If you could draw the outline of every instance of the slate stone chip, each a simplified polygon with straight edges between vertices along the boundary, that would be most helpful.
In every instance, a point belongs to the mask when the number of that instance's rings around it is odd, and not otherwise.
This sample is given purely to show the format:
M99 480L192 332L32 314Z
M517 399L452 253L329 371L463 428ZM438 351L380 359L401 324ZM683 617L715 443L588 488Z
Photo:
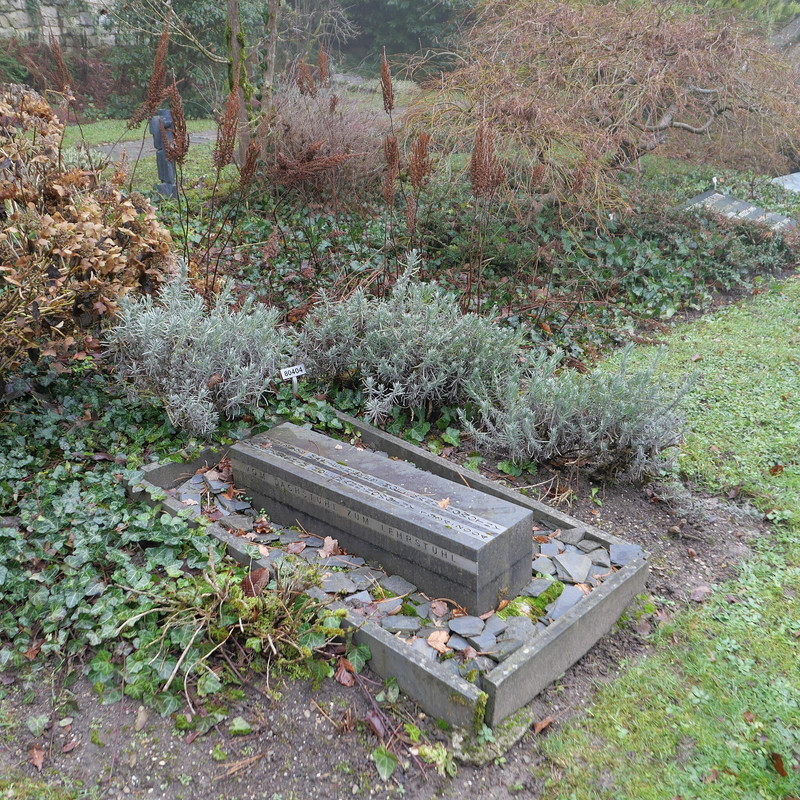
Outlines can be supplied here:
M603 548L598 548L586 554L591 560L594 565L607 568L611 566L610 556L609 552Z
M364 565L365 559L347 554L345 555L331 556L324 558L319 558L313 562L324 568L335 567L355 567ZM311 551L318 554L319 551Z
M240 530L246 533L253 531L253 519L247 516L239 514L231 514L230 516L222 518L218 524L225 529L237 531ZM277 541L279 537L276 535L271 535L275 537L267 541ZM262 542L265 540L257 536L257 541Z
M381 576L378 583L388 592L395 595L408 595L416 591L417 587L400 576L396 575Z
M302 541L302 540L299 534L292 532L284 532L279 535L281 545L286 545Z
M383 618L381 624L384 629L391 633L406 633L411 634L415 633L420 629L421 625L419 618L414 616L398 615Z
M556 601L548 606L547 615L553 621L561 617L577 604L584 596L583 592L575 586L566 585L562 593Z
M215 500L219 504L226 510L233 514L241 512L251 508L251 504L246 501L235 499L232 500L221 494L216 496Z
M624 566L639 558L643 558L643 552L641 548L635 544L625 543L620 544L612 544L610 548L610 555L611 563L618 566Z
M501 638L502 641L516 639L525 641L533 637L535 633L535 627L533 622L528 616L514 616L506 618L507 627Z
M542 555L550 557L555 556L562 552L564 550L564 546L555 541L553 542L548 542L540 544L539 551Z
M496 636L490 633L484 632L475 636L468 636L467 639L472 646L479 652L489 652L494 648L497 642Z
M545 578L535 578L521 590L520 595L536 598L543 594L546 590L552 586L553 582Z
M379 571L366 567L361 567L353 569L349 576L356 586L358 590L370 590L378 585L378 579L383 575Z
M484 622L477 617L471 616L463 616L450 620L448 624L450 631L466 638L479 635L484 629Z
M348 576L343 573L330 573L322 578L321 583L322 590L331 594L350 594L355 593L356 589L354 583L350 580Z
M497 642L490 652L488 652L488 656L497 662L501 662L505 660L525 644L524 640L516 639L504 639Z
M438 659L438 654L436 650L429 645L425 639L417 638L412 644L413 649L420 653L426 660L435 661Z
M497 615L493 615L485 621L483 633L487 633L496 637L502 634L507 629L507 622Z
M430 601L426 601L426 602L418 604L415 608L416 614L422 619L428 619L430 615Z
M354 607L361 607L370 603L373 602L373 598L368 591L360 591L346 598L345 603Z
M401 608L404 599L399 597L394 597L376 603L378 611L381 616L391 615Z
M533 571L545 575L553 575L556 571L556 567L550 559L544 556L541 556L533 560L532 565Z
M554 557L553 561L556 565L559 577L563 580L568 580L574 583L581 583L585 582L592 564L591 560L588 556L578 553L564 553Z
M574 528L570 529L563 529L558 536L559 540L565 544L577 545L578 542L584 537L585 533L584 528Z
M314 548L318 548L322 547L324 543L323 539L313 535L311 535L300 539L305 543L307 547Z
M469 642L464 638L456 634L451 634L447 642L447 646L454 650L459 651L463 650L469 646Z
M231 488L231 484L214 479L209 479L205 474L203 478L206 485L210 492L214 494L219 494L227 491Z

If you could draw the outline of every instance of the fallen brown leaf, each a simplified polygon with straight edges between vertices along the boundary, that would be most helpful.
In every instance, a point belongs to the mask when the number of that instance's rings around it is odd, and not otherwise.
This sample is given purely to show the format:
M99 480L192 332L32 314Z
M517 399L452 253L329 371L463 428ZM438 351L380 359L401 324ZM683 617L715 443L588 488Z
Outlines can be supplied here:
M463 656L465 660L477 658L477 651L471 646L467 646L463 651Z
M140 706L137 712L137 714L134 727L136 732L140 732L144 727L147 721L149 715L147 710L144 706Z
M543 719L536 722L533 726L533 730L536 735L540 734L547 727L554 722L553 716L548 716Z
M704 782L708 784L716 781L720 774L719 770L715 768L705 777Z
M335 680L345 687L351 687L355 684L354 669L349 660L341 656L337 661L337 665L334 676Z
M770 759L775 769L781 777L787 777L788 774L785 768L782 756L776 752L772 752L770 755Z
M450 652L450 648L446 646L446 644L450 636L449 632L445 630L439 630L431 633L427 639L427 643L440 654L445 654Z
M303 542L292 542L287 545L287 552L290 554L298 555L306 548L306 544Z
M503 599L503 601L502 599L498 605L497 610L497 611L501 611L509 605L509 600L507 599Z
M438 617L441 617L446 615L448 611L447 605L444 601L440 600L433 600L431 603L430 609L433 614Z
M64 745L61 749L62 753L66 754L70 752L75 749L75 748L79 743L79 739L73 739Z
M31 764L39 771L41 771L44 763L45 751L37 745L33 745L30 749Z
M755 716L750 710L746 711L744 715L743 715L745 720L748 724L752 724L755 720Z
M447 509L450 503L450 498L448 497L443 499L438 502L439 507L443 509Z
M378 739L382 742L385 740L386 734L386 729L376 709L372 708L365 713L365 718L369 726Z
M38 641L34 640L24 654L27 659L31 661L35 660L35 659L39 652L43 643L43 640Z
M245 596L250 597L255 597L261 594L269 581L269 570L266 568L259 568L254 570L242 580L242 589Z
M700 603L708 599L712 593L711 589L708 585L702 584L693 589L690 595L690 599L695 602Z
M322 548L319 551L319 556L322 558L333 556L341 553L338 543L338 540L329 536L325 536Z

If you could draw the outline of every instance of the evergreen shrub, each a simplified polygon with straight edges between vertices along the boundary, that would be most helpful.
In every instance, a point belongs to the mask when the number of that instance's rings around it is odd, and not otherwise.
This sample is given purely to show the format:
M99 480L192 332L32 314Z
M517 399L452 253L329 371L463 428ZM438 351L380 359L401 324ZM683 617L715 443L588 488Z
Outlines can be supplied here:
M210 434L218 426L220 413L231 419L247 408L255 408L268 392L288 349L286 334L278 327L278 311L255 305L250 297L236 310L229 286L221 292L211 309L206 310L203 298L188 288L185 270L178 280L165 286L155 300L150 296L123 300L117 317L118 323L108 335L108 346L121 378L127 381L133 394L155 399L163 405L175 426L200 435Z
M520 352L520 335L475 314L461 314L455 297L436 285L413 280L419 256L412 251L406 270L387 299L371 298L360 289L344 301L335 301L325 295L307 319L300 335L300 353L313 376L324 381L340 383L360 380L367 402L368 417L374 421L384 420L395 406L413 407L462 404L468 400L466 388L470 382L501 383L515 373Z
M586 467L587 472L635 480L656 474L670 465L663 452L679 444L682 433L682 421L676 409L690 387L691 381L678 388L668 386L658 375L658 365L664 353L660 350L644 367L632 367L629 360L634 346L628 345L615 363L583 375L573 370L559 368L561 354L534 356L524 370L505 382L476 381L468 387L477 412L473 420L464 417L465 426L481 449L521 463L561 462Z

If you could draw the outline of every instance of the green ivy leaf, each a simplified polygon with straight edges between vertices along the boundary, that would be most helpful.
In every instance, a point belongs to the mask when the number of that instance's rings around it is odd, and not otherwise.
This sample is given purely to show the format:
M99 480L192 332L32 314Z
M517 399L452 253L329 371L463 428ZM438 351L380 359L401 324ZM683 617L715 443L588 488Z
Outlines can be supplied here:
M524 470L519 466L510 461L505 460L498 463L497 467L499 471L512 476L517 477L521 476Z
M354 669L359 674L371 657L371 652L368 645L362 643L349 648L347 652L347 657Z
M376 765L377 770L380 777L384 782L388 781L398 764L398 760L396 756L388 750L385 746L382 745L374 750L371 755Z
M243 717L237 716L229 723L229 732L231 736L242 736L252 733L253 728Z
M197 689L199 696L203 697L215 694L222 688L222 684L215 672L208 670L198 679Z
M26 725L34 737L38 737L42 735L50 717L46 714L36 716L26 719Z

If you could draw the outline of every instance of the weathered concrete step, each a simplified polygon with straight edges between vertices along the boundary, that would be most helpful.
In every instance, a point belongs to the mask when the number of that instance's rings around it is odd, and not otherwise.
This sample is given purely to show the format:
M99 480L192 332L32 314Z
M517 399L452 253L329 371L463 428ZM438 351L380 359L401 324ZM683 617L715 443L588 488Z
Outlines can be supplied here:
M265 509L276 522L287 525L299 523L313 534L334 536L349 551L382 564L388 570L406 578L429 595L453 598L473 613L482 613L496 606L500 599L514 597L530 579L532 512L513 503L418 469L414 465L355 447L286 422L265 433L234 445L229 452L236 486L253 498L253 507Z

